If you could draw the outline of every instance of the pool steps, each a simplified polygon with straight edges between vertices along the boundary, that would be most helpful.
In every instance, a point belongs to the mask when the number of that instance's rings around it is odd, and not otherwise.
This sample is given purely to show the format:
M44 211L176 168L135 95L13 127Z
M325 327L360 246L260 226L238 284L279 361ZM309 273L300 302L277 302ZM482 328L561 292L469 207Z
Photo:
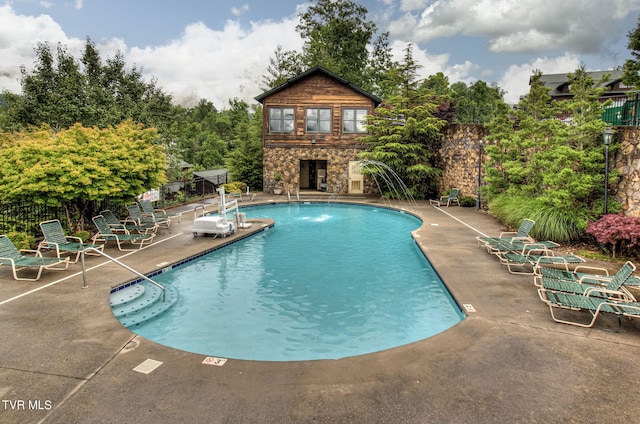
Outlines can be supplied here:
M166 286L165 300L162 302L162 290L146 281L142 281L137 283L112 291L110 295L110 305L114 315L125 327L132 327L145 322L161 314L167 310L177 302L178 298L176 289L170 286Z

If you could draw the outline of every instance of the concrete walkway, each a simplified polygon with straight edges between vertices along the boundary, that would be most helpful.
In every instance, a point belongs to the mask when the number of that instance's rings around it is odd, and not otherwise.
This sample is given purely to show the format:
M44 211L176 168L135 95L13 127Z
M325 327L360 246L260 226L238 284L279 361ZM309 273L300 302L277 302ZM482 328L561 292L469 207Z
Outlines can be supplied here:
M601 317L593 330L554 323L546 306L539 300L530 276L514 276L475 243L476 234L497 235L503 228L484 212L458 207L438 209L422 203L417 209L425 224L414 235L457 301L473 308L467 319L448 331L422 341L381 352L346 359L299 362L269 362L229 360L222 366L203 364L204 356L161 346L133 334L114 318L108 304L109 287L134 278L129 272L98 257L87 257L89 288L84 288L80 264L72 265L67 272L45 271L40 282L14 282L8 266L0 269L0 423L395 423L526 423L638 421L640 406L637 398L640 373L636 361L640 354L640 323L624 319L620 330L614 317ZM192 212L186 212L181 223L161 232L153 246L134 252L122 253L109 247L106 251L144 274L214 246L222 240L191 236ZM147 375L132 370L149 358L163 363ZM252 203L271 200L265 194Z

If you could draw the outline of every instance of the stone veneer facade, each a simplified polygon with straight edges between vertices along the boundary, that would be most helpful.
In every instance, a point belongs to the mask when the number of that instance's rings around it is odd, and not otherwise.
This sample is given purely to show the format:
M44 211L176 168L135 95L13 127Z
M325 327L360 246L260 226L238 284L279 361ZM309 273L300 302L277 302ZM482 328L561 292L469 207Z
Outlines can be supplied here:
M300 174L299 165L301 160L327 160L327 191L333 193L347 193L347 174L349 162L359 160L358 154L364 150L360 148L349 148L323 147L314 146L314 147L266 147L263 152L264 174L264 179L268 186L264 187L266 191L273 191L273 176L278 173L283 177L280 183L284 193L290 192L292 194L300 190ZM364 194L371 194L375 193L373 186L365 176Z
M484 149L480 149L479 141L489 134L482 125L453 125L448 128L443 137L442 144L439 154L439 161L444 173L439 184L440 193L455 187L460 189L462 196L477 196L478 180L478 165L480 160L484 161L485 155ZM634 216L640 216L640 127L615 127L616 137L614 142L620 144L620 150L610 152L610 170L617 170L620 176L617 188L610 187L611 198L615 199L621 203L625 215Z
M612 155L613 169L617 170L620 174L620 178L615 195L615 199L619 201L622 205L625 215L632 216L640 216L640 127L615 127L616 137L613 141L620 144L620 149Z
M443 137L438 157L438 165L443 171L443 175L438 185L441 194L452 188L460 188L460 196L477 196L479 165L481 159L480 155L481 151L479 141L488 134L486 130L482 125L467 125L457 124L448 127Z

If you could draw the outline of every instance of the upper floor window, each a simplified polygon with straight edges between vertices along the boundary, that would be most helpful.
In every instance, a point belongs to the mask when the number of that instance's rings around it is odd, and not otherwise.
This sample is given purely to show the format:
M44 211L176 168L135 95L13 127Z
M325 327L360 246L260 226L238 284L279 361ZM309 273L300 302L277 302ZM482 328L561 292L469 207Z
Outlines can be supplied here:
M327 108L310 108L306 110L306 132L316 132L329 133L331 130L331 109Z
M366 109L344 108L342 113L343 131L345 133L362 133L366 132L366 115L368 114L368 110Z
M269 132L294 132L294 108L270 108L269 113Z

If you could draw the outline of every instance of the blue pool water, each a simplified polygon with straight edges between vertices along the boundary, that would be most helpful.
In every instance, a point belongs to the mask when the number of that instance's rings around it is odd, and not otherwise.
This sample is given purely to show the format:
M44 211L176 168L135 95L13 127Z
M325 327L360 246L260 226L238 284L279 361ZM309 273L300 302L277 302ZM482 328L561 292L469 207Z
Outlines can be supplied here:
M211 356L251 360L282 361L333 359L379 351L427 338L449 328L462 320L464 316L412 238L410 232L420 226L421 221L411 215L384 208L339 204L283 204L242 208L248 217L267 217L275 220L275 227L203 256L182 266L154 277L159 283L176 287L179 293L178 303L160 317L131 329L146 338L171 347Z

